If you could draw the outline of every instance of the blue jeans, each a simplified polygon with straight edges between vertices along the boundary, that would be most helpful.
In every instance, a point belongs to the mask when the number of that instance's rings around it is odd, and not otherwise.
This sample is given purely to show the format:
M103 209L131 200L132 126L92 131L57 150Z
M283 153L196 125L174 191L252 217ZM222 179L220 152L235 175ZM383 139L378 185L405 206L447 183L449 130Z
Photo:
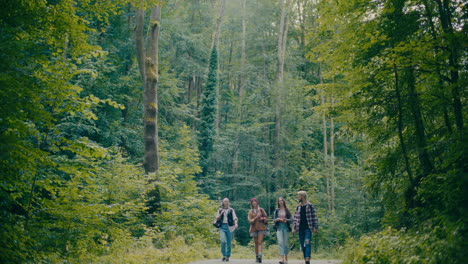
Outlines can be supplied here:
M288 243L289 234L288 227L285 223L279 223L278 226L277 233L276 231L279 249L279 255L282 256L287 256L289 252Z
M231 255L231 245L232 235L229 229L229 227L228 225L223 223L219 229L220 234L221 246L221 252L223 256L229 258Z
M306 229L304 230L299 230L299 236L301 247L304 257L305 258L310 258L311 256L311 245L312 233L310 229Z

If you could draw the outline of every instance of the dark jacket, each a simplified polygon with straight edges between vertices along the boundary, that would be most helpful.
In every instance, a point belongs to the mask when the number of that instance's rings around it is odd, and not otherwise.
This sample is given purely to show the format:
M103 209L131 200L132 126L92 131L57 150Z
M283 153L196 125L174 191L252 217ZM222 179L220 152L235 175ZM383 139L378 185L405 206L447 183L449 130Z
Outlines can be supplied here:
M288 231L292 231L291 226L292 220L293 222L292 216L289 210L286 211L286 216L287 222L286 222L288 229ZM279 216L280 209L278 208L276 208L274 214L274 219L276 220ZM280 223L280 222L275 221L274 229L277 230Z
M228 226L234 226L235 222L234 223L233 210L234 209L230 208L228 210L227 218L228 222ZM222 214L221 213L222 208L221 207L218 211L218 215ZM223 216L222 218L221 216L221 222L222 220Z

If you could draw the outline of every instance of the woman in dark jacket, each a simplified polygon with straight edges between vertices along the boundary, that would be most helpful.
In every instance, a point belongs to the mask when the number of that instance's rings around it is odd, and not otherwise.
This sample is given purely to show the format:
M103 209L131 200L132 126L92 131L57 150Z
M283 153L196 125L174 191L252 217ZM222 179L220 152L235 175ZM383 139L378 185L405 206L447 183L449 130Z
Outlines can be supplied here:
M279 253L281 258L280 264L287 264L288 258L289 249L288 244L289 233L291 230L290 224L292 223L292 216L283 197L279 197L277 201L277 207L274 213L274 217L275 227L276 230L279 249Z

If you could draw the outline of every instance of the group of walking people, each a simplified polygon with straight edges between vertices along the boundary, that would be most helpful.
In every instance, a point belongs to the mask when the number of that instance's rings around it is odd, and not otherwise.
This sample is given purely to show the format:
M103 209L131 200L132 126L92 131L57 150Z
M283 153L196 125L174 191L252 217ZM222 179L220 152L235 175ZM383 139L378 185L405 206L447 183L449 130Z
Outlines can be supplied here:
M277 200L277 206L274 212L274 229L276 230L280 259L279 264L287 264L289 251L289 233L298 233L302 251L306 264L310 264L312 235L318 231L318 221L315 207L311 203L307 201L307 193L304 191L298 191L297 196L299 203L293 215L292 215L286 204L285 198L279 197ZM232 233L238 226L238 219L234 209L230 205L228 198L224 198L222 205L216 215L216 222L219 223L219 228L221 244L222 261L229 261L231 254L231 249ZM250 225L249 234L254 239L256 259L256 263L262 263L262 249L264 236L269 235L268 222L268 216L264 209L260 207L257 199L253 197L250 201L250 209L248 213L248 220Z

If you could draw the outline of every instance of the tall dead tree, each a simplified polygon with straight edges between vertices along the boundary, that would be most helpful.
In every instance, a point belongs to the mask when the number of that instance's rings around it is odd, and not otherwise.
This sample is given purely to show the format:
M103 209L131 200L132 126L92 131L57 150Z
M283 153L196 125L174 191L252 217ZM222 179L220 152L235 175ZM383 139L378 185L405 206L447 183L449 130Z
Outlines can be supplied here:
M159 64L158 57L158 47L160 27L161 13L160 6L156 5L151 8L151 12L146 41L146 46L145 48L143 35L144 27L144 9L138 8L136 12L136 26L135 33L137 56L140 71L144 85L144 114L143 118L144 128L144 143L145 147L143 164L146 174L157 172L159 168L158 135L158 68ZM152 213L159 207L159 192L157 188L149 192L149 212ZM149 180L154 182L154 179Z

